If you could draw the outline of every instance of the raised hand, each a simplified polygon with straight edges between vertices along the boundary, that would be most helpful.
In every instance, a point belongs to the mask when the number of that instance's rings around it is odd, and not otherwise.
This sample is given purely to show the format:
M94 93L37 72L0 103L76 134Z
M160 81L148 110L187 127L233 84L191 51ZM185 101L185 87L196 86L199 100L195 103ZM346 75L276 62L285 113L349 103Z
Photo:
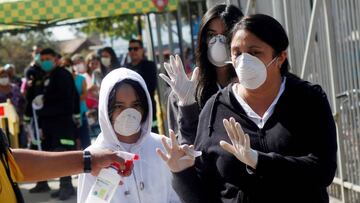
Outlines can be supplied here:
M238 158L240 161L256 170L256 168L258 158L258 154L256 150L251 149L250 144L250 139L248 134L244 134L244 133L239 123L235 121L235 119L231 117L229 120L225 119L223 121L224 126L229 137L231 141L232 145L222 140L220 142L221 147Z
M171 130L170 131L171 147L169 144L166 137L162 137L162 143L164 147L167 152L166 155L161 149L157 148L156 150L161 159L166 162L166 163L172 172L179 172L184 170L194 165L195 160L195 156L190 153L187 153L187 151L191 150L192 146L185 145L179 146L176 139L175 133Z
M190 81L188 78L185 72L181 59L177 54L175 57L171 55L170 58L170 63L164 63L164 67L168 75L167 77L165 74L160 73L159 75L172 89L178 97L179 99L179 105L189 105L195 103L195 96L196 84L198 80L198 72L199 72L198 68L195 68L193 72Z

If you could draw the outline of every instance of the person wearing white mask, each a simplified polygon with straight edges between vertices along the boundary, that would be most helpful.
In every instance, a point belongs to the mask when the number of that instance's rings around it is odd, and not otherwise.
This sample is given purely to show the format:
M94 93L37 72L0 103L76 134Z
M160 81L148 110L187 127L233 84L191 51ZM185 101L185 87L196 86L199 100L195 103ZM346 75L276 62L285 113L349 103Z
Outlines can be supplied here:
M185 154L181 148L168 148L168 153L159 153L174 173L173 187L183 201L191 203L202 202L242 202L246 203L281 202L290 202L294 203L311 202L325 203L330 201L326 189L332 182L336 169L336 155L337 149L335 124L327 97L321 86L305 81L290 73L286 50L289 44L288 36L280 23L270 16L258 14L245 17L234 26L231 44L231 56L239 81L228 86L220 91L209 100L201 112L196 139L194 144L195 150L202 151L202 156L193 163L181 159Z
M159 74L170 86L172 90L169 96L167 110L167 116L169 128L174 130L178 137L180 144L192 144L195 139L198 120L198 116L208 99L219 90L225 87L230 83L237 80L235 72L232 66L226 62L230 60L229 36L229 31L233 26L243 15L240 9L233 5L218 4L207 11L204 15L201 21L198 36L198 46L196 49L196 64L199 68L195 68L192 74L192 79L189 79L185 74L180 57L170 57L170 62L164 64L168 75Z
M140 159L134 162L132 173L129 177L122 179L122 184L119 185L111 202L127 202L136 203L138 202L175 203L180 201L171 186L171 174L165 163L156 154L156 148L160 148L164 150L161 143L162 136L150 132L152 121L151 100L145 83L142 77L135 72L126 68L119 68L112 71L103 79L100 90L99 111L99 120L101 128L101 132L94 143L87 149L110 149L116 151L125 151L139 155ZM77 202L81 203L85 201L96 178L90 174L83 174L79 177Z
M101 70L103 77L107 76L105 75L112 70L120 67L120 63L113 48L109 47L105 47L99 51L100 60L101 66Z
M21 94L20 89L16 84L11 83L10 79L9 74L6 69L1 67L0 70L0 103L5 103L9 99L14 106L22 124L24 112L25 110L25 99L23 95ZM22 146L27 145L23 143L24 139L21 137L20 141L22 142L21 144Z

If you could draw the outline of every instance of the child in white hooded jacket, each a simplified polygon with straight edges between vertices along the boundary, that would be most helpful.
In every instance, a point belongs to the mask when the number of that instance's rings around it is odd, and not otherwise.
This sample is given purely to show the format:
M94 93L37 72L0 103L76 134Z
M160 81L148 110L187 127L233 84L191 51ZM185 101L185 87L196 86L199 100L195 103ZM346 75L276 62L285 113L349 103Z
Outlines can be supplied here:
M123 184L119 185L111 202L138 203L144 202L163 203L181 202L171 186L171 173L165 163L159 157L156 153L156 148L163 149L160 135L151 132L152 120L152 107L151 100L144 81L140 75L129 69L123 68L119 68L112 71L103 79L100 90L99 103L99 119L101 131L96 140L88 149L98 148L115 150L116 151L125 151L139 155L140 160L134 162L134 166L130 176L122 179ZM77 199L77 203L84 203L96 178L90 174L81 174L79 177Z

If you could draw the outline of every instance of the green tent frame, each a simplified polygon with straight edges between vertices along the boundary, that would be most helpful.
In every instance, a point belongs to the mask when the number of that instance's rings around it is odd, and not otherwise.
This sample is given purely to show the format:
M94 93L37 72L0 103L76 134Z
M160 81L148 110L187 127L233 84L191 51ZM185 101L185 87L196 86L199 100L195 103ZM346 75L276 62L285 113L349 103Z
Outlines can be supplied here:
M130 14L142 14L173 11L177 9L178 0L0 0L0 32L15 29L43 28L53 26L60 22L71 20L75 20L79 21L123 15Z

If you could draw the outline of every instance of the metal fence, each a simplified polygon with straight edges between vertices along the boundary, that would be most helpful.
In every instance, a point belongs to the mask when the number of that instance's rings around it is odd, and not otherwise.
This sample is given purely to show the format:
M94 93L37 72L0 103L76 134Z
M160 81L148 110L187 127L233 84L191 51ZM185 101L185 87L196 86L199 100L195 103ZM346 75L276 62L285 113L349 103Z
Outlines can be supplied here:
M321 85L327 94L336 120L338 132L338 169L333 183L328 189L331 196L337 199L341 202L351 203L360 202L360 81L360 0L269 0L241 0L241 5L244 11L248 13L265 13L273 16L281 22L288 32L290 42L289 53L289 58L291 66L291 71L304 79Z

